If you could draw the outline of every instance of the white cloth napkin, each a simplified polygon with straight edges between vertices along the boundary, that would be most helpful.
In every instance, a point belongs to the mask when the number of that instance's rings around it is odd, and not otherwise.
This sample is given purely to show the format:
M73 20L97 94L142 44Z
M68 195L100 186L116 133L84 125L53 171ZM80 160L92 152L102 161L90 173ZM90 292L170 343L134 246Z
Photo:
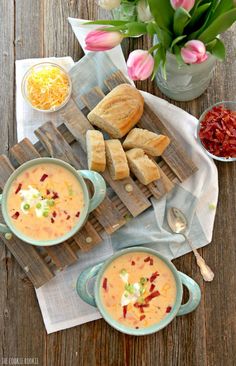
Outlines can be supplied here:
M133 220L127 225L111 236L104 234L104 242L88 253L79 253L80 258L78 262L59 273L49 282L40 288L36 292L47 332L50 333L84 323L101 317L97 309L86 304L80 299L75 290L76 281L80 272L88 266L104 260L123 247L131 245L143 245L154 248L171 259L175 258L190 251L182 236L170 233L165 219L167 207L176 206L183 210L188 218L190 228L188 235L197 249L211 242L215 213L215 209L218 196L218 183L217 170L213 162L206 154L197 142L195 136L195 132L198 120L189 114L164 100L144 92L142 92L146 102L150 105L159 116L165 120L167 124L181 143L186 152L194 161L200 170L183 183L176 186L172 192L160 200L152 200L153 206L143 214ZM101 69L98 64L103 62L103 68L109 67L112 61L119 68L119 59L121 63L121 68L124 73L124 59L120 48L114 54L109 51L104 56L92 53L85 56L96 65L91 71L86 69L87 59L82 59L71 71L71 77L84 78L84 73L89 72L94 80L101 79ZM84 46L84 37L89 28L80 25L81 21L73 19L69 19L80 43ZM28 122L32 119L31 110L29 114L25 113L23 125L28 125L28 137L32 139L33 130ZM22 98L18 90L17 99L17 109L22 110ZM27 61L17 61L19 70Z

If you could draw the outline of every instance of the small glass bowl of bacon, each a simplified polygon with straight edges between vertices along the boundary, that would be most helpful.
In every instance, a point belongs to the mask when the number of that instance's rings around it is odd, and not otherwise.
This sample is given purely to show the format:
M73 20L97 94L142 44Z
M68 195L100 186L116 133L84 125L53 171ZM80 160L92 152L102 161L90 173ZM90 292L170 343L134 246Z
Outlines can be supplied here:
M199 120L197 131L197 136L198 140L211 158L224 162L229 162L236 161L236 102L230 101L224 101L215 104L208 108L201 116Z

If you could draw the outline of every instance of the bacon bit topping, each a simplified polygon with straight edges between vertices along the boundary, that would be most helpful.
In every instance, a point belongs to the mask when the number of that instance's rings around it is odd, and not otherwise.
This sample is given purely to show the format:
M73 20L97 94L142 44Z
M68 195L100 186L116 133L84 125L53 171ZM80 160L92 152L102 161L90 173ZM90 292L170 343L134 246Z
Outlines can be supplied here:
M15 192L15 194L18 194L22 187L22 184L20 183L17 188Z
M44 182L48 177L48 175L47 174L43 174L41 178L40 177L40 182Z
M145 315L141 315L140 317L140 321L144 320L146 316Z
M170 307L169 305L166 309L166 313L170 313L172 309L171 305Z
M57 215L56 211L53 211L52 216L55 218Z
M155 287L154 283L153 285L152 283L149 290L149 292L153 292L153 291Z
M126 318L127 310L127 305L123 306L123 317Z
M148 264L153 265L153 258L150 258L150 263Z
M103 282L102 286L105 291L107 291L107 278L105 277L103 281Z
M71 216L69 214L66 219L67 220L69 220Z
M131 261L131 265L134 266L135 265L135 261Z
M59 196L57 192L53 192L52 200L53 198L54 200L59 198Z
M135 329L139 329L138 325L137 327L136 325Z
M159 274L157 271L153 273L150 278L150 282L153 282L159 275Z
M46 191L47 196L48 195L50 194L50 190L48 188Z
M16 212L15 213L12 217L12 218L17 220L20 215L20 213L18 211Z
M156 292L153 292L144 299L145 303L147 303L153 299L154 298L160 295L160 292L158 291L154 291Z
M51 223L54 223L55 221L52 217L51 219Z
M199 136L204 147L212 154L216 156L228 158L231 157L236 157L236 112L225 108L223 105L219 105L212 108L205 116L201 123L200 127Z
M80 212L77 212L75 216L78 218L80 216Z
M69 213L65 210L63 211L66 216L67 214Z
M149 262L151 258L149 257L151 256L149 256L145 258L144 261L145 262Z

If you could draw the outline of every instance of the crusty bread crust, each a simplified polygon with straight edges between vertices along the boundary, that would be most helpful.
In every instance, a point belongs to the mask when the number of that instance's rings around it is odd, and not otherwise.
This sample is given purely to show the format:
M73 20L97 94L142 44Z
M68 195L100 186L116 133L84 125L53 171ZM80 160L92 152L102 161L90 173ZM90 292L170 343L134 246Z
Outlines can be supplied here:
M145 153L142 149L138 148L134 148L126 152L126 154L131 172L133 173L142 184L146 185L160 178L160 173L157 164L154 163Z
M120 141L116 139L112 139L114 140L106 140L105 142L106 154L107 166L110 174L113 180L118 180L123 179L129 176L129 168L125 152L124 151Z
M86 144L87 152L88 166L89 170L93 170L99 172L103 172L105 169L106 165L105 144L103 136L101 132L96 130L88 130L86 134Z
M143 114L144 100L140 92L134 87L128 84L121 84L113 89L108 95L107 94L88 115L87 117L92 124L95 125L105 131L113 138L120 138L127 134L134 126L139 120Z
M126 149L139 148L143 149L146 153L152 156L158 156L162 155L164 151L167 147L169 145L170 141L169 137L168 137L164 135L159 135L150 131L145 129L135 128L130 131L125 140L122 146Z

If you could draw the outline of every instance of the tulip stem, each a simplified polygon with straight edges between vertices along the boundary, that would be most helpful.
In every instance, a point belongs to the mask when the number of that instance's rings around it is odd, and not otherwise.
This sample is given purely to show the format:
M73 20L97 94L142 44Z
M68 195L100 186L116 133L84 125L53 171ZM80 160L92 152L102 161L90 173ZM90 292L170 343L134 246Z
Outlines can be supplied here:
M148 50L149 55L150 54L154 52L153 51L157 50L160 46L159 42L158 44L155 45Z

